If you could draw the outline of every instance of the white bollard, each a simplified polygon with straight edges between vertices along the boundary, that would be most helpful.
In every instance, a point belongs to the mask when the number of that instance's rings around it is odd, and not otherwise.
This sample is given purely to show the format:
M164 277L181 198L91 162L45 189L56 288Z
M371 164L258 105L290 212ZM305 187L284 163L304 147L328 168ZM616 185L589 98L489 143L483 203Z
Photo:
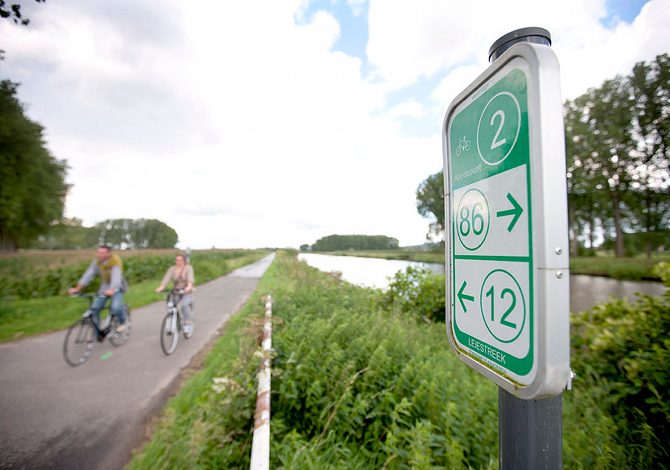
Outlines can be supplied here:
M263 328L262 347L262 356L261 367L258 376L258 381L257 402L255 415L250 468L252 470L265 470L269 469L270 448L270 403L271 381L271 361L270 357L271 349L271 339L272 327L271 323L272 309L272 299L269 294L266 300L265 309L265 320Z

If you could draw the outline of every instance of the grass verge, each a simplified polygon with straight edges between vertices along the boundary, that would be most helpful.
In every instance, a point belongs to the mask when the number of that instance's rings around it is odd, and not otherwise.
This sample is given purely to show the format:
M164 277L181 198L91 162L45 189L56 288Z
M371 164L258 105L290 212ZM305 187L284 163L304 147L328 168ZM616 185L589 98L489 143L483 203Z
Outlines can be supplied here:
M202 368L185 382L178 394L169 400L161 415L155 422L150 440L137 450L126 470L139 469L172 468L249 468L252 432L255 403L255 373L259 360L252 355L257 350L258 336L262 331L261 319L264 314L264 304L260 298L270 292L279 282L274 262L261 280L256 290L241 310L228 321L204 360Z
M6 342L26 337L58 330L69 327L86 309L88 305L86 300L64 296L32 299L26 299L7 301L0 300L0 342ZM266 255L267 251L253 251L246 255L234 258L212 262L205 257L193 265L196 272L196 281L201 284L209 281L255 261ZM154 290L158 285L163 275L132 285L125 296L125 300L133 309L164 299L163 295L156 294Z
M582 274L608 277L621 280L631 280L638 281L643 280L656 281L660 282L660 278L653 272L653 267L660 262L668 258L622 258L598 256L594 257L570 257L570 270L572 274Z

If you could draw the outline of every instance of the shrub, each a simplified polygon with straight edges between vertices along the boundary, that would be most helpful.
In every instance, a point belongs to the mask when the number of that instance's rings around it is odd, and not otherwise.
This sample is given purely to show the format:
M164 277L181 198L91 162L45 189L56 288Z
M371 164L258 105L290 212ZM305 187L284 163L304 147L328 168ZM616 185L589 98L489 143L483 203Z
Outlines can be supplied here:
M432 274L429 270L408 267L405 272L399 272L392 278L388 289L382 297L382 303L388 308L395 308L402 312L414 315L418 318L432 321L445 322L445 276Z
M572 316L572 365L578 376L584 378L589 386L606 390L599 405L615 419L620 438L630 449L626 466L641 468L667 468L667 460L670 456L670 290L662 296L639 295L635 302L615 301L597 306L591 310ZM670 286L670 264L662 263L655 268L655 273Z

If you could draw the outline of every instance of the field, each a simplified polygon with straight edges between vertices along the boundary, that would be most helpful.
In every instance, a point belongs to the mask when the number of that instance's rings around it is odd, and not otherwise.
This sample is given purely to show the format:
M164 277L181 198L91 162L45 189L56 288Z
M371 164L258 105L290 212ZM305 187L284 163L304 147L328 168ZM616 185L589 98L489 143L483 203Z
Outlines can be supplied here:
M354 287L296 261L292 255L280 253L245 308L230 322L205 362L204 366L167 405L151 439L131 462L130 469L167 468L248 468L255 401L255 374L258 368L257 345L263 312L262 295L273 293L273 348L277 351L273 361L271 445L271 468L319 469L416 468L497 468L497 387L456 359L448 345L443 324L420 320L383 303L377 291ZM566 468L667 468L667 385L667 367L661 357L635 355L650 324L655 328L654 342L667 336L667 326L660 325L668 305L664 301L650 299L636 307L621 302L585 314L575 325L581 334L572 352L578 377L572 391L563 393L563 461ZM608 372L617 362L639 367L643 358L648 365L625 374ZM655 322L625 322L639 310L640 319L655 317Z
M23 252L16 255L0 257L0 342L10 341L19 338L66 328L83 313L87 305L80 299L66 296L67 287L74 285L94 257L94 252L74 251L41 251L37 252ZM119 251L124 264L124 272L131 286L124 299L133 309L164 298L154 292L167 267L173 264L176 250ZM196 275L196 283L203 283L257 260L268 252L262 250L204 250L192 252L191 259ZM88 290L96 288L93 283Z

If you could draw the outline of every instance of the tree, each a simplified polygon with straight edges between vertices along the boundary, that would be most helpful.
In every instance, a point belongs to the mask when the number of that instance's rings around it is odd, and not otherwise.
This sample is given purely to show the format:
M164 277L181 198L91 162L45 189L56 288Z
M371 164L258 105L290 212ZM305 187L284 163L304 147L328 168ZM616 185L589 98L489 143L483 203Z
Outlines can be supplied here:
M161 221L154 219L109 219L95 225L94 228L98 236L98 243L111 245L116 248L123 249L128 248L132 249L153 248L171 248L175 246L178 241L178 234L173 228Z
M93 227L84 227L81 219L75 218L63 218L52 225L47 233L38 236L36 240L30 245L31 248L44 249L84 249L97 247L99 235Z
M68 188L65 182L66 168L65 162L56 160L46 148L43 136L43 127L25 116L24 110L16 95L18 84L3 79L0 83L0 251L14 251L20 246L28 244L31 240L46 232L54 221L62 217L65 196Z
M568 213L570 244L570 251L573 256L579 256L581 246L579 241L583 239L583 246L593 247L596 230L604 229L603 220L608 219L608 200L604 192L596 189L600 183L598 172L592 167L586 165L585 156L590 154L596 144L597 136L589 131L587 119L583 119L583 103L577 100L573 102L567 101L564 108L567 166Z
M630 185L631 154L636 145L631 132L632 124L631 117L633 102L629 84L624 77L618 76L613 79L605 81L601 87L589 90L572 102L565 103L568 110L568 121L566 128L568 135L568 142L572 141L574 145L567 149L572 153L567 155L569 172L583 187L585 191L605 195L608 201L608 215L611 221L615 243L616 256L624 256L623 226L624 222L624 197Z
M12 21L16 24L20 24L26 26L30 23L30 20L22 15L21 8L21 4L13 2L9 4L3 0L0 0L0 18L7 19ZM34 0L38 3L43 3L47 0Z
M370 250L393 249L398 248L399 244L398 240L394 238L381 235L372 236L366 235L329 235L316 241L311 250L318 251L357 250Z
M173 228L161 221L156 219L139 219L135 221L134 230L132 237L134 244L136 248L173 248L178 241L178 234Z
M648 64L639 62L628 77L618 76L572 101L565 102L565 113L569 214L573 254L579 238L590 237L596 226L604 231L606 239L613 237L616 255L623 257L627 250L624 243L624 232L646 233L648 255L668 226L668 190L670 186L668 163L670 156L670 58L664 53Z
M663 200L668 197L669 178L668 173L668 162L670 158L670 57L666 54L656 56L656 60L648 64L641 62L635 65L630 80L634 103L633 114L633 132L638 144L634 156L634 167L631 172L634 201L629 205L633 211L638 231L645 232L647 240L646 250L649 257L651 253L653 233L662 230L667 209L667 204L663 205Z
M426 237L427 239L443 237L445 225L444 194L444 181L443 174L441 171L430 176L419 185L416 192L416 205L418 213L424 217L435 219L429 226L429 230Z

